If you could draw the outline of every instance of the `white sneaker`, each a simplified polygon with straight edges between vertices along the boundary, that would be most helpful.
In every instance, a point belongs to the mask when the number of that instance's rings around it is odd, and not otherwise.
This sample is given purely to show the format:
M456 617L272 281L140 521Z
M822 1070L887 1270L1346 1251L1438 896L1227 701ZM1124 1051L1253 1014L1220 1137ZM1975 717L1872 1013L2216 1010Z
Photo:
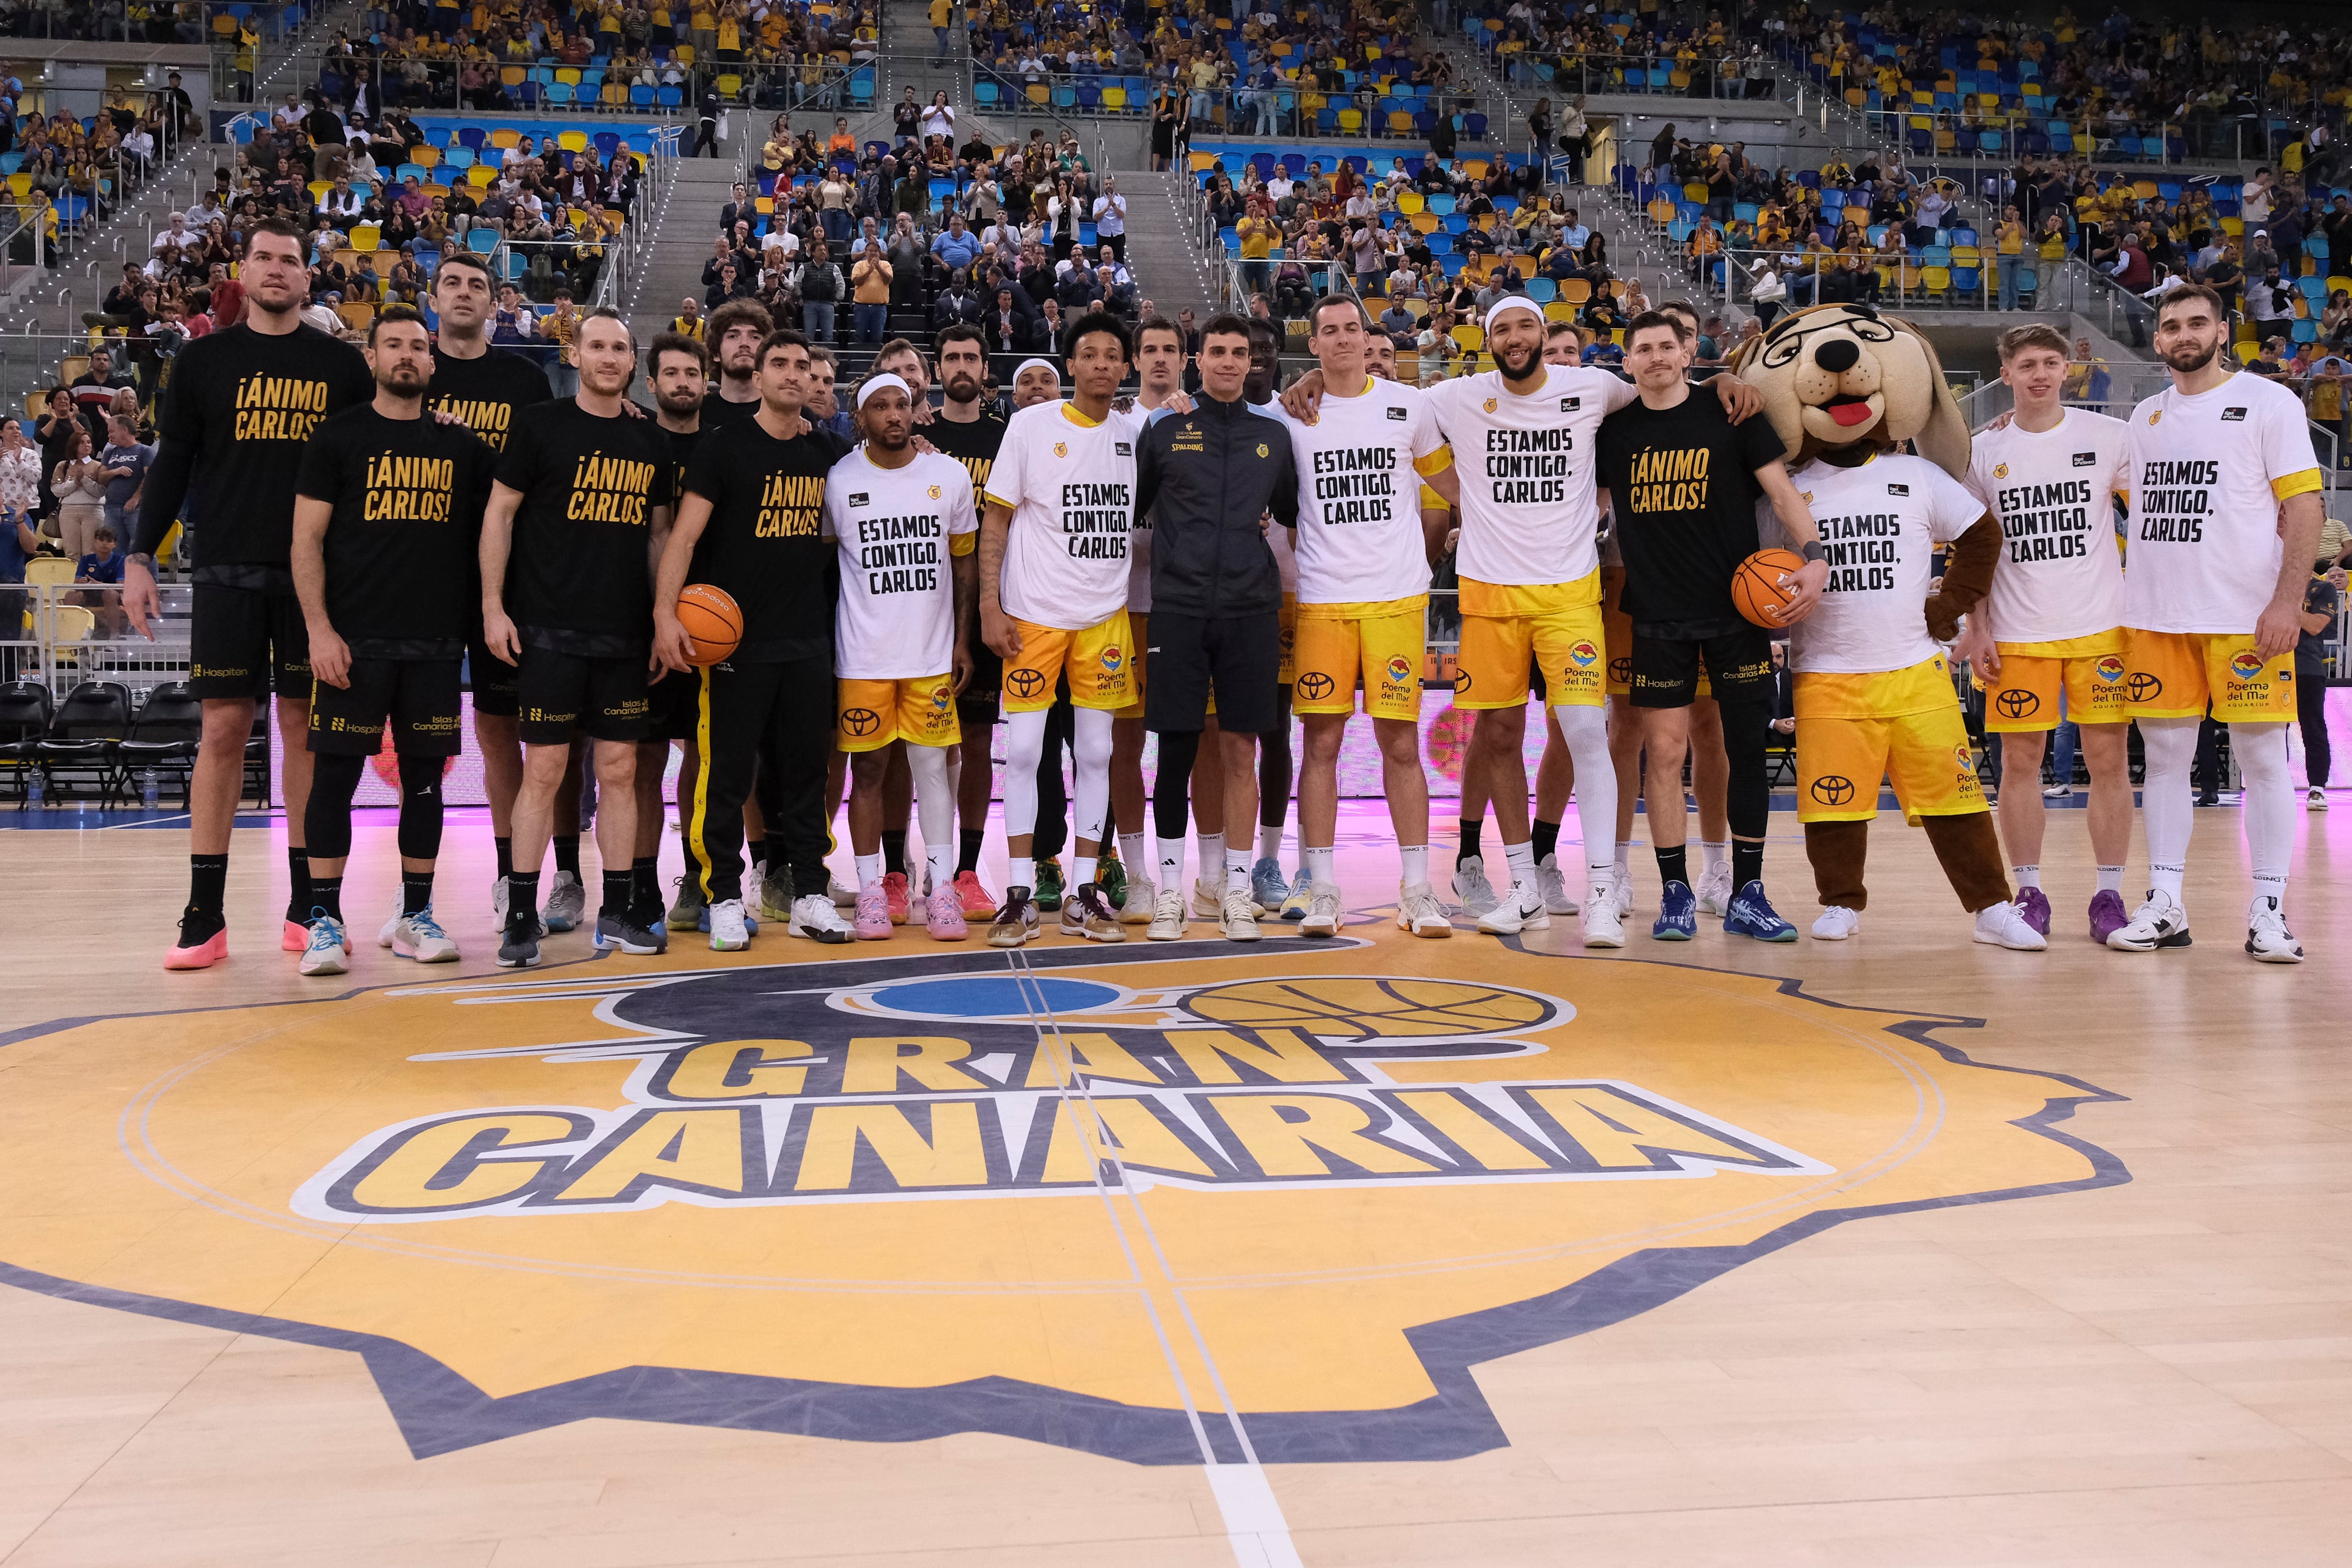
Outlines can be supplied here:
M1396 925L1418 938L1449 938L1454 930L1428 883L1401 885Z
M1257 924L1257 906L1246 890L1229 887L1223 894L1220 921L1223 936L1228 940L1250 942L1260 941L1262 935Z
M1629 868L1617 868L1612 866L1609 888L1613 910L1621 922L1632 911L1633 904L1633 888Z
M749 946L749 935L745 908L740 898L717 902L708 907L709 950L723 952L741 951Z
M1622 948L1625 945L1622 920L1610 887L1597 883L1589 887L1581 921L1581 944L1588 948Z
M1336 885L1317 883L1310 886L1307 911L1299 925L1299 935L1304 937L1325 938L1336 936L1339 925L1340 911L1340 891Z
M2304 961L2304 950L2285 925L2279 900L2266 895L2255 899L2249 914L2249 928L2244 950L2258 961L2268 963L2293 964Z
M551 889L541 913L541 922L550 932L564 932L573 929L580 924L585 911L585 891L580 876L572 873L558 871L554 875Z
M858 891L829 877L827 897L837 909L854 909L857 904Z
M401 894L395 892L393 913L379 929L378 943L380 947L389 948L393 946L397 928L404 915L404 899Z
M457 962L461 956L457 945L437 923L429 905L413 915L402 913L388 925L389 941L380 938L381 945L389 946L395 956L422 963Z
M1196 879L1192 888L1191 903L1191 918L1218 922L1222 918L1223 893L1223 873L1221 869L1213 878L1203 876Z
M1972 940L1979 943L2023 951L2042 951L2047 947L2046 939L2025 918L2014 902L2005 902L1986 907L1976 915Z
M1482 856L1472 856L1457 861L1452 882L1453 890L1464 911L1474 917L1483 916L1498 906L1502 901L1485 873Z
M1561 915L1578 914L1579 904L1569 894L1555 854L1546 855L1538 863L1537 885L1548 913Z
M1131 875L1129 880L1125 897L1118 910L1118 918L1122 925L1148 925L1156 919L1158 912L1158 896L1155 884L1150 878Z
M309 941L299 964L299 971L305 976L330 976L345 974L348 968L344 933L340 923L321 914L309 924Z
M2328 808L2325 789L2314 786L2308 789L2306 799L2308 810L2325 812Z
M2186 910L2168 894L2153 889L2127 924L2108 934L2107 946L2114 950L2141 952L2193 945Z
M806 937L824 944L846 944L855 938L854 927L842 918L831 897L810 894L793 900L786 927L788 936Z
M1478 916L1475 928L1484 933L1501 936L1516 934L1525 930L1549 928L1550 915L1538 890L1534 884L1515 881L1507 893L1495 907Z
M1182 939L1186 933L1186 915L1184 894L1173 887L1159 891L1154 903L1151 920L1145 935L1148 940L1169 941Z
M494 879L493 902L494 925L502 930L505 925L509 904L509 886L507 878L500 876Z
M1727 862L1704 867L1694 889L1699 909L1709 915L1719 918L1727 915L1735 894L1730 865Z
M1853 936L1859 928L1859 913L1848 908L1833 905L1825 908L1811 927L1814 939L1827 941L1842 941Z

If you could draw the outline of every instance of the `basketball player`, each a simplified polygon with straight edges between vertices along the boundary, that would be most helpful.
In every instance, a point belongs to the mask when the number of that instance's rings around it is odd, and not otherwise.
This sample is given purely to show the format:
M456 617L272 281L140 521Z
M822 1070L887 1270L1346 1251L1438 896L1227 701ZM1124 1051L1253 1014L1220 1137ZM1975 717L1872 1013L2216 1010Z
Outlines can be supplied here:
M689 580L719 587L732 597L742 616L740 644L726 660L699 668L697 720L704 757L684 838L705 894L712 950L740 950L751 935L743 901L742 807L752 792L754 768L764 769L777 810L764 822L772 848L791 878L786 932L824 943L846 943L853 935L828 894L824 779L835 731L833 573L836 550L822 536L827 475L845 453L838 437L810 425L803 416L810 359L806 339L795 329L772 331L756 352L761 413L698 444L653 596L656 652L665 666L682 673L695 668L691 643L676 612L678 593Z
M2231 371L2221 356L2228 340L2228 313L2211 288L2191 284L2162 297L2154 339L2172 385L2135 407L2128 427L2130 507L2123 610L2128 634L2126 698L2146 747L2142 803L2152 883L2145 903L2106 941L2116 950L2147 951L2190 943L2181 883L2194 821L2189 785L2200 720L2210 699L2214 717L2230 727L2231 751L2242 776L2244 829L2254 882L2244 950L2261 962L2300 963L2305 954L2284 923L2283 904L2294 831L2286 731L2295 716L2293 660L2306 580L2324 523L2322 483L2295 394L2263 377Z
M525 747L524 776L514 813L514 864L499 965L523 968L540 963L538 884L554 802L576 726L591 739L600 797L595 831L604 871L604 901L591 938L594 946L646 956L666 950L659 904L635 905L635 771L650 712L646 683L652 570L669 535L674 479L667 440L656 424L622 409L636 360L628 325L614 309L600 306L582 317L576 342L581 391L572 398L532 405L519 415L500 457L480 537L484 638L492 654L518 665L519 730ZM511 616L507 604L509 561L514 568Z
M1010 883L988 937L995 946L1020 946L1040 934L1031 850L1036 814L1036 776L1056 683L1067 670L1075 711L1074 894L1062 902L1062 934L1105 941L1124 940L1119 924L1096 887L1094 873L1108 793L1112 716L1132 695L1127 616L1128 539L1136 506L1136 440L1147 413L1114 411L1112 399L1128 369L1131 340L1123 321L1095 310L1068 328L1064 349L1076 389L1070 403L1038 401L1015 412L990 475L980 549L980 605L983 638L1003 661L1008 737L1004 789ZM1051 366L1033 360L1016 372L1015 388L1034 387Z
M911 899L927 892L914 885L906 858L908 823L914 802L914 782L904 744L893 744L884 747L881 841L885 865L884 886L894 923L906 924L911 915ZM877 351L870 371L874 374L896 374L908 385L912 426L926 433L934 414L929 398L929 372L923 352L909 340L900 337L886 342ZM952 788L961 758L956 748L949 751L949 778ZM853 411L853 437L863 440L863 432Z
M1245 401L1256 355L1249 321L1227 313L1204 324L1199 355L1200 395L1189 411L1159 418L1145 431L1137 456L1136 511L1153 514L1153 679L1146 693L1146 725L1160 739L1160 771L1155 799L1160 894L1150 936L1181 935L1182 858L1190 780L1213 691L1219 714L1224 804L1234 820L1247 821L1260 779L1260 738L1286 718L1276 699L1282 659L1282 578L1261 520L1269 514L1284 531L1297 527L1299 486L1288 424ZM1228 940L1259 940L1247 841L1226 848L1220 924Z
M1138 512L1131 530L1128 606L1134 652L1135 699L1114 717L1109 799L1114 819L1125 831L1118 834L1121 855L1130 869L1119 913L1123 925L1147 924L1155 918L1158 892L1142 828L1147 821L1147 800L1140 762L1145 735L1143 693L1148 682L1149 618L1152 601L1150 582L1152 525L1149 514ZM1188 357L1182 329L1164 317L1153 316L1136 328L1136 360L1139 386L1137 406L1147 413L1160 409L1180 391Z
M1299 507L1296 550L1299 582L1294 704L1304 723L1304 760L1298 788L1302 857L1309 880L1309 904L1299 930L1308 938L1336 936L1342 904L1335 868L1339 753L1360 680L1382 758L1383 785L1402 864L1397 925L1418 936L1448 937L1453 932L1428 882L1428 792L1418 732L1431 565L1443 553L1450 516L1444 507L1425 514L1419 502L1424 482L1449 506L1459 495L1450 451L1420 392L1371 378L1365 365L1371 325L1354 296L1326 296L1309 311L1310 345L1324 376L1325 392L1314 426L1285 417L1296 462Z
M636 779L637 829L633 873L639 880L638 897L645 902L659 901L658 854L667 818L660 790L672 742L682 747L677 800L680 824L686 821L701 763L697 731L698 679L670 674L656 676L650 686L652 737L640 745ZM700 412L709 393L709 356L700 340L668 331L656 336L647 350L647 368L655 400L656 420L668 440L676 490L682 496L685 474L701 434ZM707 929L707 912L699 878L688 855L687 869L677 880L676 899L667 915L666 929ZM757 929L747 915L747 928Z
M1781 612L1781 625L1792 624L1810 612L1830 574L1812 518L1782 465L1782 443L1767 421L1734 425L1717 401L1696 393L1687 379L1696 336L1679 317L1654 310L1638 315L1626 328L1627 358L1640 397L1602 422L1597 469L1624 565L1622 604L1631 620L1629 725L1639 726L1652 766L1648 819L1662 883L1661 909L1651 934L1659 940L1690 940L1696 936L1697 905L1688 868L1680 761L1691 747L1697 678L1705 665L1728 754L1734 893L1726 919L1726 933L1769 942L1793 942L1797 931L1770 906L1760 877L1770 802L1765 757L1774 694L1769 632L1742 618L1731 600L1730 583L1757 545L1757 502L1768 497L1783 530L1808 563L1781 584L1796 593Z
M948 780L948 750L956 744L955 691L970 675L963 646L971 612L977 522L969 475L951 456L915 450L913 390L896 373L869 376L857 391L857 418L866 441L834 466L825 483L824 530L838 544L840 584L835 634L839 747L851 757L850 831L859 887L854 928L859 940L888 940L894 929L880 843L886 818L886 763L892 742L899 742L919 805L929 870L925 924L932 938L962 941L968 928L954 883L954 802Z
M1000 657L977 636L964 640L971 668L956 699L961 768L956 782L960 834L954 883L962 914L969 920L992 915L997 903L978 874L993 790L991 730L996 722L1003 671ZM938 416L923 431L937 450L961 462L976 496L985 488L1006 424L982 399L986 364L985 339L978 328L959 322L939 331L934 343L943 399Z
M1493 304L1486 317L1486 339L1498 369L1444 382L1427 393L1454 452L1476 454L1476 470L1458 485L1462 519L1458 555L1463 625L1455 706L1476 712L1469 765L1481 768L1502 833L1513 886L1500 904L1478 918L1478 929L1500 936L1549 925L1528 828L1527 779L1521 752L1530 664L1539 667L1573 767L1589 876L1581 919L1585 946L1622 947L1624 936L1612 900L1590 896L1605 890L1612 873L1616 807L1605 724L1593 436L1602 418L1638 396L1633 386L1604 371L1545 363L1546 322L1533 301L1514 295ZM1720 377L1713 388L1736 421L1758 412L1761 397L1736 378ZM1309 371L1285 396L1296 416L1309 416L1323 390L1320 371Z
M461 661L473 621L471 562L495 452L461 424L436 422L423 408L436 362L421 313L393 304L370 325L367 357L377 389L373 402L336 413L320 425L305 449L297 483L290 570L305 615L314 677L308 740L314 769L305 817L314 910L299 971L309 976L345 973L349 947L340 894L352 837L351 807L367 760L380 750L386 722L392 724L400 782L401 894L378 939L398 956L426 963L457 961L459 950L432 915L433 875L443 828L442 773L459 750Z
M153 557L195 484L201 486L202 553L193 575L189 687L204 706L204 731L190 782L190 895L166 968L205 969L226 955L225 894L228 852L257 699L276 691L291 891L280 938L285 951L307 952L310 913L304 821L312 768L304 746L311 681L304 618L289 570L295 485L302 447L320 420L373 397L374 384L360 350L299 320L308 295L305 240L293 225L268 218L252 226L240 275L249 303L244 321L190 342L178 355L160 413L158 456L146 479L121 594L129 623L152 641L160 611Z
M2102 942L2129 921L2120 893L2130 834L2133 798L2128 773L2124 574L2114 526L2114 498L2130 491L2125 422L2062 404L2071 354L2068 340L2051 327L2036 325L2006 329L1999 340L2002 380L2012 389L2015 416L2004 426L1976 434L1967 486L2000 523L2005 544L1986 600L1971 613L1953 656L1968 661L1986 688L1985 728L2001 737L2004 781L1997 810L2021 911L2037 931L2048 936L2052 912L2040 878L2046 812L2037 781L2047 737L2063 718L2076 723L2091 779L2088 823L2098 883L2087 914L2093 939Z
M718 382L703 405L700 421L705 429L720 429L755 418L762 403L757 384L756 355L772 329L768 309L755 298L735 298L719 305L708 314L703 340L719 371Z
M499 298L485 258L459 250L447 256L433 276L430 291L437 319L428 408L461 421L494 450L502 452L519 411L551 397L547 376L538 363L490 344L486 329ZM473 688L473 723L492 822L496 863L493 916L503 928L511 862L511 817L523 773L513 666L491 655L476 627L469 635L467 670ZM584 894L576 877L580 787L575 758L555 801L555 821L560 824L558 883L549 898L551 929L571 930L584 909Z
M1258 736L1258 856L1250 876L1251 899L1264 911L1293 922L1303 920L1310 902L1309 879L1303 862L1294 881L1285 882L1279 857L1293 790L1294 766L1290 744L1298 581L1293 529L1269 529L1265 537L1275 557L1281 584L1280 651L1274 725ZM1250 318L1250 371L1244 395L1252 407L1268 415L1276 415L1280 343L1272 322Z

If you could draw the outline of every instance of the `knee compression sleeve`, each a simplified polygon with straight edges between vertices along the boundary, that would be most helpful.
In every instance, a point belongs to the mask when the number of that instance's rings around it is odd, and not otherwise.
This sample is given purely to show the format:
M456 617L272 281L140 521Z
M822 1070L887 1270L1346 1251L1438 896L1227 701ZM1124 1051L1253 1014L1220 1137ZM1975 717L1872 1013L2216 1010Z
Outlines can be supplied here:
M404 860L436 860L444 827L444 798L441 786L445 758L401 757L399 762L401 801L397 833L399 852Z
M2194 827L2194 803L2189 789L2201 721L2193 718L2139 720L2145 760L2142 813L2152 885L2179 899L2188 849Z
M332 861L349 856L352 839L351 807L362 774L365 760L357 755L313 754L312 781L304 816L305 843L310 857Z
M1007 718L1007 752L1003 786L1005 827L1008 835L1028 835L1034 831L1038 805L1037 773L1044 753L1049 713L1045 710L1010 714Z
M2290 776L2285 724L2231 724L2231 746L2242 776L2244 827L2255 890L2275 896L2283 894L2294 840L2294 803Z
M926 845L934 849L954 844L954 796L945 748L910 744L904 749L915 789L918 817Z
M1767 704L1717 701L1728 766L1727 802L1729 831L1739 839L1759 840L1767 836L1769 820L1769 798L1766 754L1770 713Z
M1201 742L1200 731L1162 733L1158 736L1158 759L1152 802L1153 826L1157 838L1182 841L1189 831L1189 795L1191 779Z
M1613 762L1610 756L1604 710L1598 706L1559 705L1554 709L1574 768L1576 800L1588 871L1597 875L1608 873L1613 864L1617 810L1617 786Z
M1072 745L1075 770L1072 836L1100 843L1108 803L1108 770L1113 744L1113 715L1106 710L1080 708L1074 710Z

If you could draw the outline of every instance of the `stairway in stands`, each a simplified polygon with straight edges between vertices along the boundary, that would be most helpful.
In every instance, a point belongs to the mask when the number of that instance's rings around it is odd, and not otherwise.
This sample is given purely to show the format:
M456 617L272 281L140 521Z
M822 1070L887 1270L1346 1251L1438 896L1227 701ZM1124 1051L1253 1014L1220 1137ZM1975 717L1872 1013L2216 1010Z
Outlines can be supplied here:
M1176 172L1116 171L1116 177L1129 204L1127 261L1136 281L1139 297L1151 300L1159 313L1173 321L1185 308L1196 311L1196 320L1206 320L1213 293L1211 276L1197 239L1195 207L1198 187L1190 175Z
M651 255L629 298L621 302L640 344L665 329L678 311L681 299L690 295L699 306L704 298L703 265L711 258L713 241L718 237L720 211L731 197L731 186L743 173L738 156L679 158L675 177L661 206L653 216L655 226ZM738 113L739 136L744 117Z

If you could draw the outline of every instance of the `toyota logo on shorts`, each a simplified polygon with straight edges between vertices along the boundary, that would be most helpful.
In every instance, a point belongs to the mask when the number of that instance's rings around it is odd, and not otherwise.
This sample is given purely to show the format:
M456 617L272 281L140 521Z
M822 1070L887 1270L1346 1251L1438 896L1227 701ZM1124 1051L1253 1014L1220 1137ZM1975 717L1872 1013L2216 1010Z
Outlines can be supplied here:
M1632 664L1630 656L1621 656L1609 662L1609 676L1612 681L1622 685L1630 685L1632 674Z
M1830 775L1816 779L1811 786L1811 793L1819 803L1833 807L1841 807L1851 803L1855 796L1855 788L1852 780L1844 776Z
M1457 667L1454 679L1454 689L1457 696L1466 694L1471 688L1473 684L1472 676L1466 670Z
M879 724L878 715L869 708L855 707L843 710L840 718L841 728L845 735L855 737L863 737L876 733Z
M1297 694L1310 701L1319 701L1333 693L1335 684L1331 677L1322 673L1310 671L1298 675L1296 683Z
M2006 688L1998 693L1994 704L2002 716L2013 719L2027 716L2038 710L2040 704L2039 696L2034 692L2019 688Z
M2164 687L2160 678L2149 672L2139 672L2130 674L2127 685L2127 695L2130 701L2139 703L2153 701L2161 694Z
M1042 673L1034 669L1022 668L1006 672L1006 684L1016 697L1025 700L1035 697L1045 690L1045 681Z

